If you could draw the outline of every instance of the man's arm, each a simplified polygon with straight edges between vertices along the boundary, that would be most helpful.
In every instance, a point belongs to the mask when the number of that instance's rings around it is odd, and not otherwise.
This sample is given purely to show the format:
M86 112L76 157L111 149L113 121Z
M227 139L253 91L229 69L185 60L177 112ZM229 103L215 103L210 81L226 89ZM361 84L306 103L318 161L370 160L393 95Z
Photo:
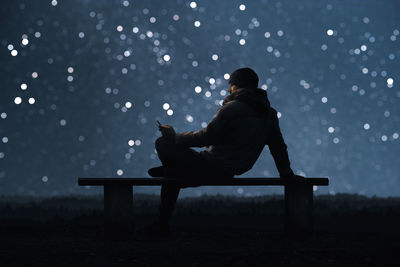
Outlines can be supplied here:
M177 133L175 137L175 143L187 147L202 147L214 144L220 143L223 139L225 134L226 126L226 121L223 108L220 108L217 112L213 118L206 127L199 131L195 131L187 132Z
M280 130L279 123L276 110L272 109L271 113L271 131L268 137L267 144L269 147L270 151L280 175L280 177L286 177L294 175L294 174L290 166L289 156L288 155L287 148Z

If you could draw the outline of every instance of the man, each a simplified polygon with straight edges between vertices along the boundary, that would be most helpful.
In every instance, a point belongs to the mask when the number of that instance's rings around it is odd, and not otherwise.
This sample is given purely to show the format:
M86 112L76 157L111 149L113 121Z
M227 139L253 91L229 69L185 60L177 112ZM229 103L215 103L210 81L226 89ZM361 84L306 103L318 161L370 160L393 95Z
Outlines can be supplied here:
M157 139L155 144L158 155L162 163L161 167L152 168L147 172L154 177L177 177L183 179L191 179L194 184L201 184L201 179L232 179L234 175L239 175L251 169L265 146L268 145L278 170L281 178L288 180L294 180L302 178L294 175L291 169L286 145L280 130L276 110L271 107L265 90L257 89L259 80L257 75L251 68L241 68L232 73L229 80L230 86L228 90L230 95L226 97L221 108L217 112L207 127L199 131L176 133L170 125L160 125L159 129L163 136ZM162 235L168 233L170 218L181 187L173 185L166 185L161 187L161 203L159 219L150 229ZM205 147L204 151L198 152L189 147Z

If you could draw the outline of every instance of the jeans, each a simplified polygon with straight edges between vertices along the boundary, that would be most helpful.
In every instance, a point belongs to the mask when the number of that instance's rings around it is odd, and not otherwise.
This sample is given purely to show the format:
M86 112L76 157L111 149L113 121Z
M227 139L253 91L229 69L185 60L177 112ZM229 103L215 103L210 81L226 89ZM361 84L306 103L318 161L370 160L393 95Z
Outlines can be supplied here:
M177 178L188 181L197 183L200 185L202 180L214 177L217 179L226 179L233 178L233 175L228 174L222 170L208 162L202 154L190 148L181 146L176 144L171 140L164 137L161 137L156 140L155 145L159 158L165 170L166 176ZM164 224L168 224L170 218L179 194L181 187L176 185L163 185L161 188L161 204L159 221Z

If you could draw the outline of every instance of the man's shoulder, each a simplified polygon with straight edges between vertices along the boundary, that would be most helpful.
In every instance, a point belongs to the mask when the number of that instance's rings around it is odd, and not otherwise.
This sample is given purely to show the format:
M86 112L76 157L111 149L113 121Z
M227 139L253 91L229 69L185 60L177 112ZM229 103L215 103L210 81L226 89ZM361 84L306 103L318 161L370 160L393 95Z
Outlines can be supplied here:
M233 114L243 109L243 105L240 101L236 100L233 100L223 105L219 110L220 115L226 115Z
M218 110L217 115L223 117L232 117L230 116L239 117L246 116L246 114L252 114L255 112L254 111L250 105L246 103L244 103L238 100L234 100L225 104ZM267 117L271 119L278 118L278 114L277 110L271 107L269 107L268 113Z
M242 112L245 110L251 110L251 106L249 106L249 104L243 102L235 99L223 105L220 109L222 111L227 112L231 112L233 113L238 112Z

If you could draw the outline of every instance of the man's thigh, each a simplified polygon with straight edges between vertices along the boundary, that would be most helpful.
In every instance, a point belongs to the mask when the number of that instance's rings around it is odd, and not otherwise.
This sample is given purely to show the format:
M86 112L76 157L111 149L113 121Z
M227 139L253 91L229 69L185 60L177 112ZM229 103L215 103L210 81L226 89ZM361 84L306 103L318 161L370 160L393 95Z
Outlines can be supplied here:
M196 179L200 178L201 180L215 178L219 179L232 178L234 175L228 174L214 166L209 163L202 154L190 148L181 146L174 143L162 137L156 140L156 147L158 155L160 159L164 166L168 168L172 171L172 175L175 175L189 179Z
M163 164L167 166L179 167L182 169L193 169L193 168L197 169L205 166L206 162L203 156L198 152L190 148L181 146L176 144L169 140L163 137L161 137L156 140L156 149L159 157Z

